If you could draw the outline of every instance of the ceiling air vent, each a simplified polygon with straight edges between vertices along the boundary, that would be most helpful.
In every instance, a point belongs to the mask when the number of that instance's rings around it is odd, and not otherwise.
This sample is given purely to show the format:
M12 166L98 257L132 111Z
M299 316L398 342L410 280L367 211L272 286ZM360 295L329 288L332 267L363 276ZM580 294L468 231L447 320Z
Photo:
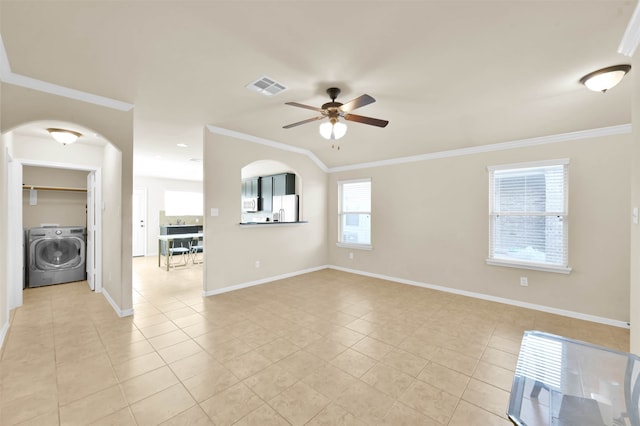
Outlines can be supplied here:
M246 87L250 89L258 92L263 94L267 96L271 96L276 95L287 89L284 85L281 84L266 76L262 76L261 78L248 84Z

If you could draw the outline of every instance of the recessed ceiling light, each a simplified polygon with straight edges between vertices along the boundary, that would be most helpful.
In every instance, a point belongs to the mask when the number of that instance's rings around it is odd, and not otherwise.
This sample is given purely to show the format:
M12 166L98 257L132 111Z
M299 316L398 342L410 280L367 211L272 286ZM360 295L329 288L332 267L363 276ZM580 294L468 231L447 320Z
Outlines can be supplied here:
M188 145L183 143L178 143L177 146L183 148L189 147L188 146Z
M202 162L202 159L200 158L190 158L189 161L192 162Z

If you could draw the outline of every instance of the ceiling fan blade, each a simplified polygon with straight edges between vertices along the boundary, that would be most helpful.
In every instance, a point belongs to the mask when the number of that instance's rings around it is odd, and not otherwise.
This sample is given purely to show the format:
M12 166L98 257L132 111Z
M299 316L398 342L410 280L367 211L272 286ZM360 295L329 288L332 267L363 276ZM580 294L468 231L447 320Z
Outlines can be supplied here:
M343 105L338 108L341 112L347 113L351 111L369 104L376 102L374 98L366 94L352 100Z
M352 114L346 114L342 117L347 120L380 127L385 127L390 121L368 117Z
M312 110L319 112L323 112L324 110L320 108L306 105L295 102L287 102L284 104Z
M317 117L311 118L284 126L282 127L285 129L286 129L298 126L304 124L323 119L324 118L326 118L323 116L319 116Z

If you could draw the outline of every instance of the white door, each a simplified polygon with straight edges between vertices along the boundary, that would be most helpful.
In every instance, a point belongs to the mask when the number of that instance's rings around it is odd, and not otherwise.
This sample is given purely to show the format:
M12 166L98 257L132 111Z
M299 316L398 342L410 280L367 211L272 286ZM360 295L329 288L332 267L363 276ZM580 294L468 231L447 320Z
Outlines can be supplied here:
M96 240L96 218L95 197L96 193L95 172L90 172L87 177L87 230L86 267L88 286L95 291L96 271L96 252L95 248Z
M142 188L134 188L133 192L132 211L132 256L146 256L146 242L147 238L146 225L146 221L147 211L146 207L147 203L147 196L146 189Z
M24 270L25 261L24 256L25 250L24 243L24 231L22 227L22 164L13 160L8 154L7 173L7 230L6 253L7 267L6 271L7 287L7 300L8 310L21 306L23 302Z

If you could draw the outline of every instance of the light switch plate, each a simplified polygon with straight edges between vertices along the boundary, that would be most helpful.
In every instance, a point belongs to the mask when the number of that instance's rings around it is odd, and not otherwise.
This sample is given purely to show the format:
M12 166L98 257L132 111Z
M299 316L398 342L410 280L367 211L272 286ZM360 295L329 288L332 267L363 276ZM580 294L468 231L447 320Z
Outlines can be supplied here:
M210 212L211 217L215 217L219 216L219 209L217 208L212 208L211 207Z

